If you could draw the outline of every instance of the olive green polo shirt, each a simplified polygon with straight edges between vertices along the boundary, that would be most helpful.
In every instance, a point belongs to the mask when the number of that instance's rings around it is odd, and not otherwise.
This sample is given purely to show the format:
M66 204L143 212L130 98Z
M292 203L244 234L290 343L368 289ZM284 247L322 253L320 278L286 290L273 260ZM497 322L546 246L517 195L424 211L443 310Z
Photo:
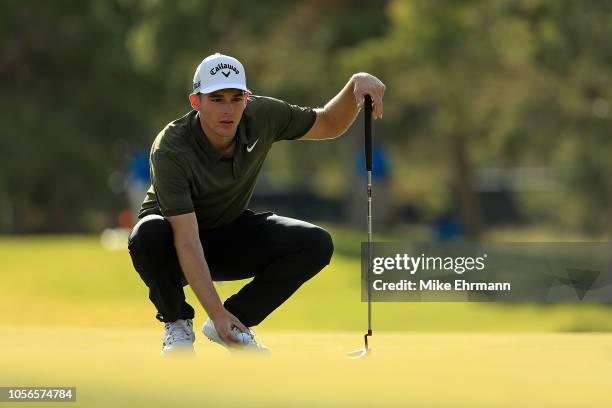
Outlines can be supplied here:
M147 193L139 214L139 218L152 214L171 216L195 212L200 229L209 229L223 225L235 219L247 208L255 186L257 177L273 142L297 139L309 131L317 118L314 109L298 107L273 98L251 95L237 129L237 142L233 157L223 158L214 148L203 133L197 111L192 111L167 125L156 137L150 152L150 167L152 184Z

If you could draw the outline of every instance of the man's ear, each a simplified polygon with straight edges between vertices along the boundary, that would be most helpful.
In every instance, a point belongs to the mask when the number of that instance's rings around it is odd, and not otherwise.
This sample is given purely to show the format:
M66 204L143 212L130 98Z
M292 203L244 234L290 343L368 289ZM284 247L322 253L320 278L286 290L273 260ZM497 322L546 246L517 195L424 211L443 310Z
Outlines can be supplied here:
M246 108L247 102L248 104L248 99L251 94L250 92L246 92L246 90L243 94L243 103Z
M199 111L200 111L200 99L199 94L192 94L190 95L189 96L189 100L191 105L194 110Z

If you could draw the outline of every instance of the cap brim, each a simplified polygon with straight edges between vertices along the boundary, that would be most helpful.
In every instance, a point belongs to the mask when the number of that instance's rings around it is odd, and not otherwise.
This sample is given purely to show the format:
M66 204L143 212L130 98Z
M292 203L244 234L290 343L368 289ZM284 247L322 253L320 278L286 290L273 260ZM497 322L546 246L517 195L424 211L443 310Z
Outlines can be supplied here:
M197 92L200 93L207 94L223 89L238 89L242 90L246 92L250 92L247 87L243 84L237 83L224 83L222 84L217 84L206 87L199 91Z

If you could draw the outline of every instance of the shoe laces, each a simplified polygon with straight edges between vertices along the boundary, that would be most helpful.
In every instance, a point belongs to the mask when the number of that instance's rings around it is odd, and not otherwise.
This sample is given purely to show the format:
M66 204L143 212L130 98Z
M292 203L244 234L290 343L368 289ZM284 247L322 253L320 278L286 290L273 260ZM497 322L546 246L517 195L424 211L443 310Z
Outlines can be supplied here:
M184 341L193 341L195 337L193 330L192 320L190 319L182 320L184 319L179 319L178 321L165 323L166 340L169 342Z

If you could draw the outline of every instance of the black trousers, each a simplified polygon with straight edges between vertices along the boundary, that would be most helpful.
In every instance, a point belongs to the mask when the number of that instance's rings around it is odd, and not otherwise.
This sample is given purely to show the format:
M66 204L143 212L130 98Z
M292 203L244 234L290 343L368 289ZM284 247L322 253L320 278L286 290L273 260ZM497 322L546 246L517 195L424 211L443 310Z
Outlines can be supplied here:
M261 213L245 210L241 216L230 223L215 229L200 230L200 239L213 281L224 281L254 278L237 293L228 298L224 303L225 308L248 327L257 325L286 300L304 283L329 264L333 251L333 244L330 234L322 228L306 222L277 215L271 212ZM156 318L163 322L171 322L180 319L193 319L195 310L186 302L183 288L187 283L180 266L174 245L171 225L163 216L149 215L141 219L134 227L128 239L128 246L134 267L149 289L149 298L158 310Z

